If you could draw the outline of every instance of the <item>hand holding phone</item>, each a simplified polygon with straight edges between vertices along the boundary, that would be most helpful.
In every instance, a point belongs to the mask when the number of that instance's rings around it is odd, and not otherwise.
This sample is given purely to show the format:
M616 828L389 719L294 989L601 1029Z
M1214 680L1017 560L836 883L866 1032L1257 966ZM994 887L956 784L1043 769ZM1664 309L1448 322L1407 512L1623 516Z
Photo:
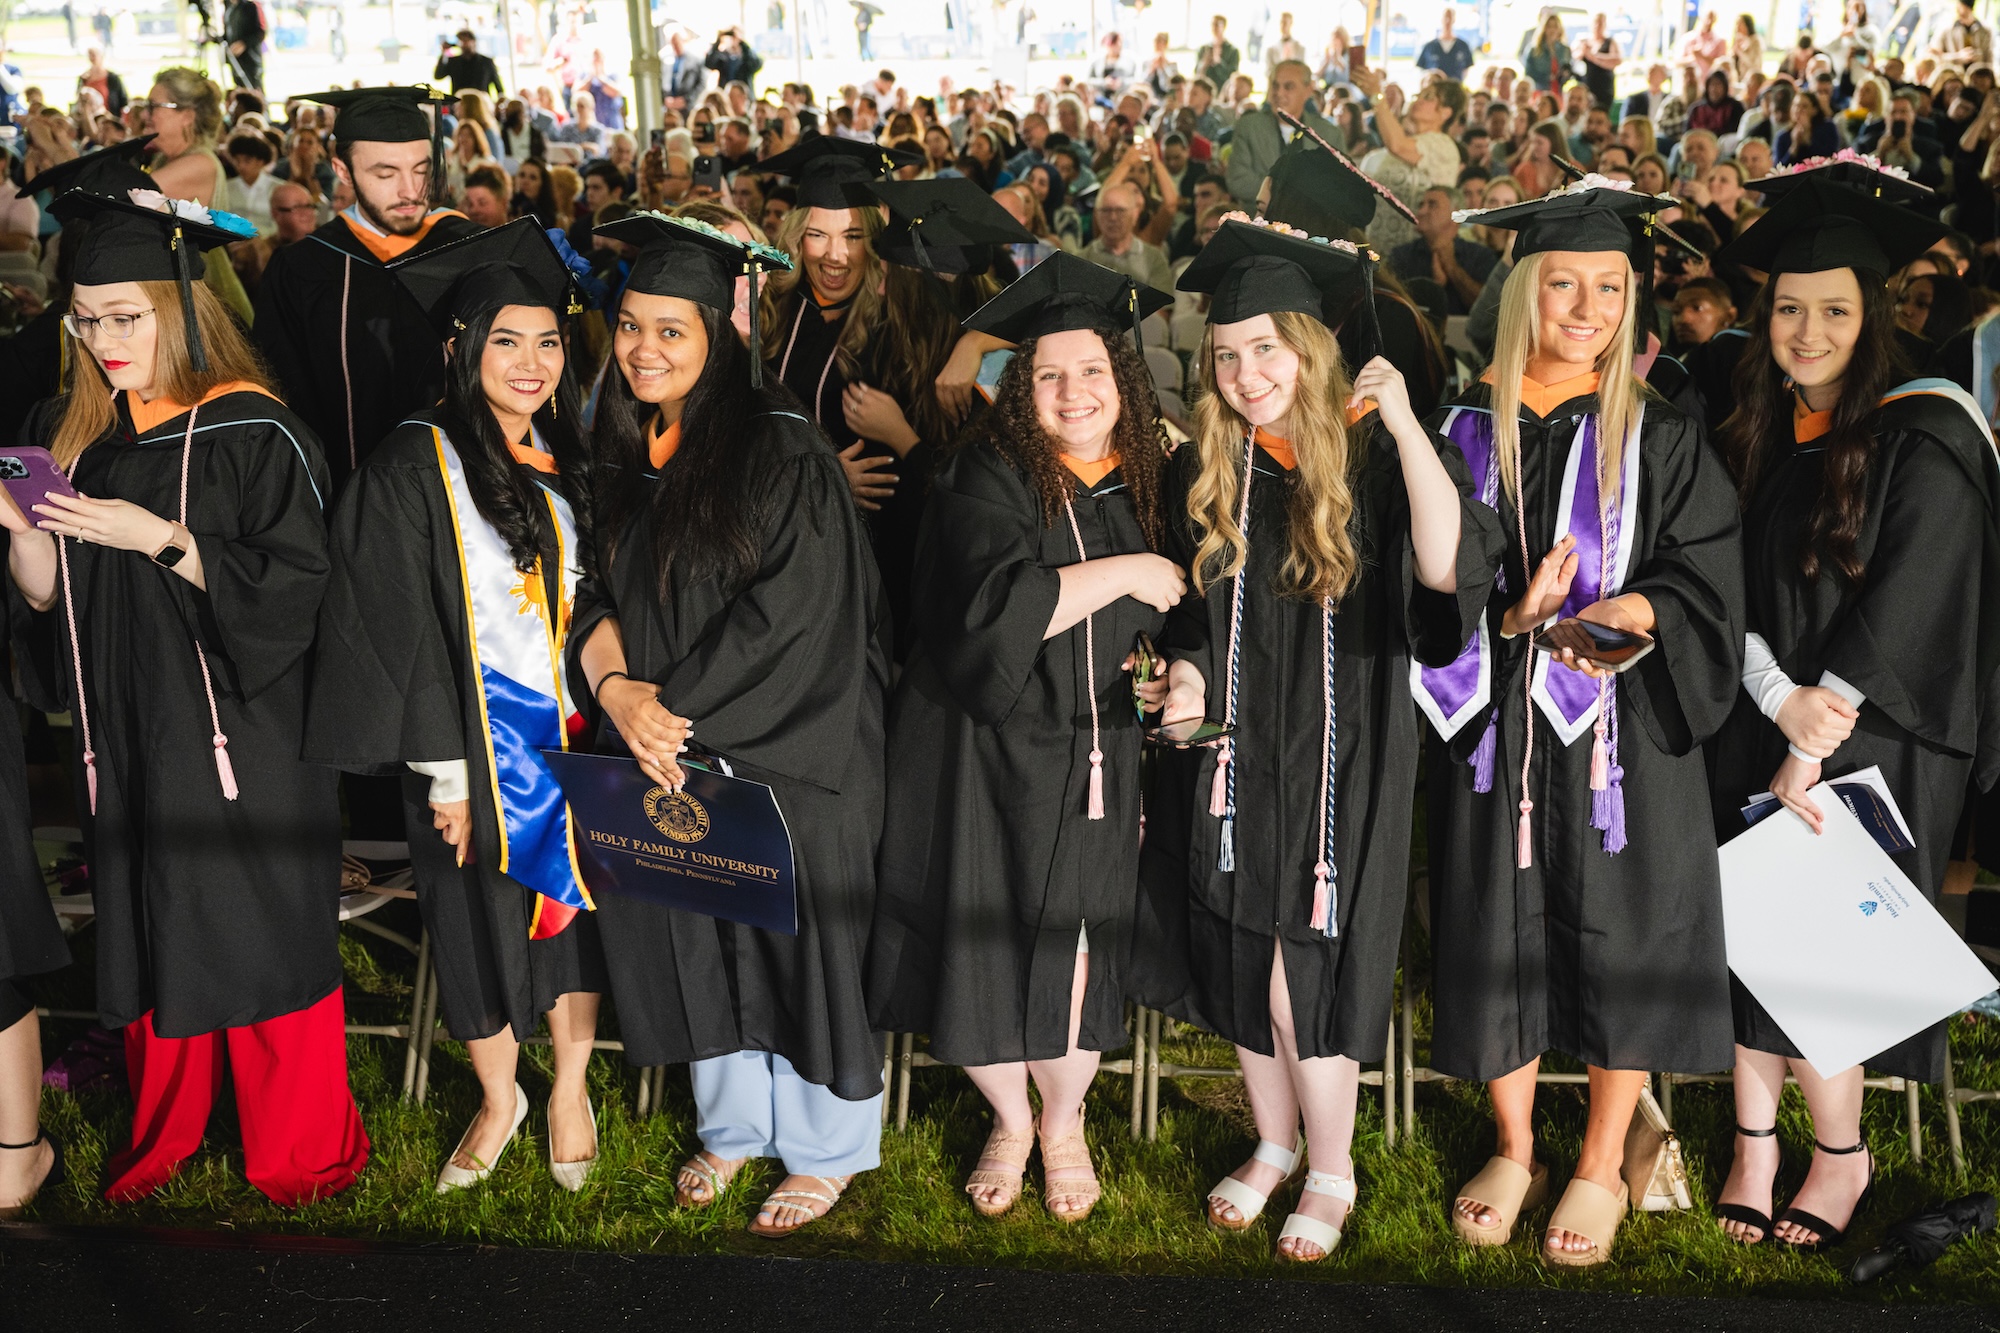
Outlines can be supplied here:
M1235 727L1204 719L1187 719L1165 724L1143 730L1143 738L1149 743L1180 749L1212 746L1233 735Z
M47 449L28 447L0 452L0 482L24 515L32 512L32 506L44 503L49 493L74 498L77 492Z
M1619 672L1629 667L1654 646L1655 639L1641 632L1617 629L1597 622L1570 616L1534 637L1535 648L1560 659L1566 649L1577 660L1608 671Z

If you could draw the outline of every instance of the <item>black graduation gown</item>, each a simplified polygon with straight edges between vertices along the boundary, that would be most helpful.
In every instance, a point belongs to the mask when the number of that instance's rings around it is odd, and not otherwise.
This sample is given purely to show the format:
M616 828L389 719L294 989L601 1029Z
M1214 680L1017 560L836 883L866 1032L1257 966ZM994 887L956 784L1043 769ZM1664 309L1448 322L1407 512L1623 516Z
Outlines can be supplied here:
M33 846L29 795L18 709L11 696L0 695L0 1032L8 1029L33 1007L16 982L57 970L67 965L71 957L51 904ZM17 602L20 594L8 578L0 595Z
M1734 372L1749 344L1749 335L1740 329L1724 329L1706 342L1688 350L1682 359L1697 393L1708 439L1718 440L1721 425L1735 408Z
M1911 827L1916 848L1892 858L1925 895L1936 900L1970 779L1984 790L2000 775L2000 517L2000 474L1992 448L1968 414L1948 398L1925 394L1890 401L1873 418L1876 452L1865 481L1866 513L1855 547L1867 570L1861 588L1851 589L1829 569L1809 581L1798 567L1802 539L1821 488L1825 452L1810 444L1777 451L1743 515L1749 630L1765 637L1781 667L1800 685L1816 685L1827 669L1866 695L1855 730L1821 769L1828 779L1877 764ZM1782 732L1739 689L1728 722L1715 740L1714 820L1717 839L1725 842L1745 829L1740 808L1751 794L1764 791L1787 752ZM1942 1022L1865 1062L1888 1073L1932 1083L1943 1077L1946 1043ZM1737 1039L1748 1047L1795 1057L1800 1054L1760 1004L1734 980Z
M1485 727L1475 719L1446 744L1426 725L1435 1022L1431 1065L1452 1077L1487 1080L1519 1068L1551 1048L1605 1068L1708 1072L1732 1065L1722 913L1702 745L1725 719L1740 684L1743 620L1739 523L1733 486L1698 424L1656 400L1645 404L1633 555L1622 592L1645 594L1655 611L1657 649L1618 678L1616 694L1628 846L1614 857L1602 851L1602 834L1590 825L1590 732L1562 748L1538 706L1533 711L1533 866L1516 868L1527 638L1502 639L1501 618L1517 597L1488 585L1486 615L1494 650L1492 692L1500 706L1493 790L1477 794L1469 758ZM1521 408L1527 546L1535 563L1553 546L1567 456L1584 416L1598 407L1594 393L1561 404L1545 419ZM1512 500L1502 496L1506 588L1526 587ZM1485 409L1492 390L1480 383L1461 401Z
M1491 513L1477 503L1457 448L1436 442L1464 500L1456 594L1439 594L1417 583L1398 446L1371 416L1355 431L1369 452L1354 480L1355 512L1350 528L1363 562L1334 616L1335 771L1333 801L1336 936L1329 938L1309 925L1320 844L1320 796L1324 724L1322 616L1316 604L1276 593L1285 553L1291 474L1257 449L1243 605L1234 759L1236 794L1233 872L1218 869L1221 820L1209 812L1216 752L1170 755L1149 795L1135 991L1143 1001L1263 1054L1274 1051L1268 1002L1274 943L1282 947L1300 1057L1383 1058L1408 887L1412 803L1420 751L1418 719L1408 688L1411 656L1435 665L1451 661L1473 631L1497 563L1500 534ZM1204 675L1209 718L1225 717L1233 581L1217 581L1200 596L1191 591L1170 614L1160 647L1169 658L1188 658ZM1189 445L1175 454L1170 557L1187 569L1196 551L1184 499L1199 469L1198 451Z
M336 217L304 240L278 249L272 255L257 292L253 335L258 349L280 382L282 395L320 440L337 493L361 458L410 414L434 405L442 396L444 369L441 342L422 309L353 233L344 217ZM404 258L424 254L480 230L461 216L444 216Z
M430 936L446 1026L458 1041L485 1038L510 1025L517 1038L527 1038L561 994L606 988L593 913L581 913L558 936L530 941L535 893L499 870L498 824L475 669L468 652L461 552L429 424L400 426L365 459L337 505L331 529L332 573L321 617L305 743L307 759L350 771L401 776L420 909ZM435 828L428 807L430 778L410 771L406 764L456 759L469 765L473 850L464 867ZM553 544L544 550L545 568L555 568ZM420 413L423 424L442 418Z
M892 449L873 441L864 441L861 457L889 460L891 465L876 474L895 480L895 492L875 510L862 513L878 569L894 635L894 652L900 661L913 641L910 633L911 575L927 480L940 441L923 441L899 460ZM831 322L820 316L801 285L788 311L780 315L788 334L776 361L767 366L796 396L836 450L844 450L861 438L846 421L842 397L849 382L836 357L836 347L852 311Z
M759 451L757 503L765 517L761 565L745 587L729 595L714 576L676 571L664 602L658 591L650 516L643 511L620 533L610 567L579 586L571 636L572 688L580 702L590 696L576 659L599 620L619 618L631 678L660 684L662 704L693 721L698 747L726 758L739 775L772 786L793 839L800 933L786 936L608 894L598 902L599 926L628 1061L638 1066L678 1063L752 1049L784 1055L804 1078L853 1101L880 1091L882 1052L866 1017L862 980L883 803L883 717L888 668L878 577L841 469L816 429L795 415L766 413L741 447ZM659 479L641 484L673 485L671 459Z
M870 1015L878 1029L930 1032L933 1056L959 1066L1058 1058L1066 1052L1079 927L1087 929L1090 961L1079 1045L1101 1052L1124 1044L1122 971L1130 934L1140 834L1140 733L1124 659L1141 632L1157 638L1166 617L1143 603L1123 596L1091 617L1095 675L1084 623L1044 640L1065 565L1149 549L1120 470L1078 490L1074 502L1083 558L1064 514L1048 527L1029 479L988 444L967 446L940 470L920 541L915 595L920 633L890 711L888 801L868 977ZM1093 692L1097 705L1105 818L1087 819Z
M122 1027L152 1010L157 1034L175 1039L258 1022L310 1007L338 988L339 815L332 772L300 761L309 650L328 573L323 498L328 478L309 429L281 403L244 391L199 406L193 438L187 524L201 552L206 592L140 553L67 543L98 790L93 817L80 753L73 768L95 901L99 1008L106 1027ZM121 394L116 425L81 456L73 481L84 495L123 499L166 517L177 514L186 413L135 437ZM72 708L77 701L63 598L35 613L14 599L13 629L17 658L31 704L50 712ZM240 797L223 799L196 643L204 648ZM46 448L65 402L57 398L37 409L23 440Z

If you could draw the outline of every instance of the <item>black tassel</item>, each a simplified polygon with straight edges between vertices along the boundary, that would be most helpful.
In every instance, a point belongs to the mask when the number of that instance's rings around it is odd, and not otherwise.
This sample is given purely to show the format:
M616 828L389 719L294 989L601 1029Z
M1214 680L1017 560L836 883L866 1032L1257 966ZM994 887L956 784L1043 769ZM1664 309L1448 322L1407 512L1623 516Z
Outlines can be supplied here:
M1371 252L1364 249L1362 261L1363 273L1363 294L1354 314L1360 321L1358 340L1362 364L1384 354L1384 346L1375 304L1375 273L1379 261Z
M191 366L197 374L207 374L209 367L199 332L198 320L193 297L193 250L184 235L181 227L177 221L173 229L172 245L176 261L175 266Z

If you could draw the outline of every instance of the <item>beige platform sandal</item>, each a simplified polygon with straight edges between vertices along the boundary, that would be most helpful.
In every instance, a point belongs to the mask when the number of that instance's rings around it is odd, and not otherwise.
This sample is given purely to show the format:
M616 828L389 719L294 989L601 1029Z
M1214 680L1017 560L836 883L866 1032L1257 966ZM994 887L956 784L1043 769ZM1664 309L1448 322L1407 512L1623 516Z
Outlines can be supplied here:
M1053 1141L1041 1131L1038 1120L1037 1129L1044 1172L1043 1187L1044 1205L1050 1215L1063 1223L1072 1225L1087 1219L1101 1197L1101 1184L1096 1177L1082 1123L1069 1136ZM1052 1172L1085 1167L1093 1172L1089 1177L1050 1178ZM1080 1205L1067 1210L1058 1210L1052 1206L1058 1199L1078 1201Z
M979 1160L1005 1163L1011 1170L976 1167L969 1175L964 1187L976 1212L985 1217L999 1217L1010 1211L1021 1193L1023 1178L1034 1143L1034 1133L1016 1134L1008 1133L996 1124L981 1151ZM996 1202L982 1202L977 1193L985 1188L1006 1191Z
M1344 1229L1294 1211L1288 1217L1279 1235L1280 1247L1277 1252L1279 1258L1301 1263L1319 1262L1331 1256L1338 1247L1344 1233ZM1308 1171L1302 1193L1334 1197L1348 1204L1351 1211L1358 1194L1357 1185L1352 1177L1343 1177L1330 1172ZM1318 1248L1320 1253L1311 1257L1287 1254L1281 1246L1285 1239L1298 1239Z
M1583 1178L1573 1177L1551 1216L1540 1248L1543 1260L1557 1266L1585 1268L1601 1265L1610 1259L1615 1238L1629 1206L1629 1188L1621 1181L1615 1193ZM1579 1252L1551 1250L1546 1243L1547 1232L1562 1230L1583 1237L1593 1243L1590 1249Z
M1531 1170L1508 1158L1496 1155L1459 1191L1451 1211L1451 1221L1455 1232L1466 1245L1477 1247L1506 1245L1511 1239L1519 1216L1545 1202L1548 1193L1549 1173L1545 1164L1536 1162ZM1494 1226L1483 1226L1461 1214L1456 1206L1458 1201L1471 1202L1495 1213L1499 1220Z

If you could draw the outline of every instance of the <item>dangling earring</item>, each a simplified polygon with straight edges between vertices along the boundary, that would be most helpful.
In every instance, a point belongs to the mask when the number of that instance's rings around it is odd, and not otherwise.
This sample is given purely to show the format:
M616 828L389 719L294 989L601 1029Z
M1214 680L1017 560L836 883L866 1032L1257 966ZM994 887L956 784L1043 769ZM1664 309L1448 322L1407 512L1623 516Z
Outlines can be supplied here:
M558 396L552 393L549 403L550 412L552 421L556 419L558 415Z

